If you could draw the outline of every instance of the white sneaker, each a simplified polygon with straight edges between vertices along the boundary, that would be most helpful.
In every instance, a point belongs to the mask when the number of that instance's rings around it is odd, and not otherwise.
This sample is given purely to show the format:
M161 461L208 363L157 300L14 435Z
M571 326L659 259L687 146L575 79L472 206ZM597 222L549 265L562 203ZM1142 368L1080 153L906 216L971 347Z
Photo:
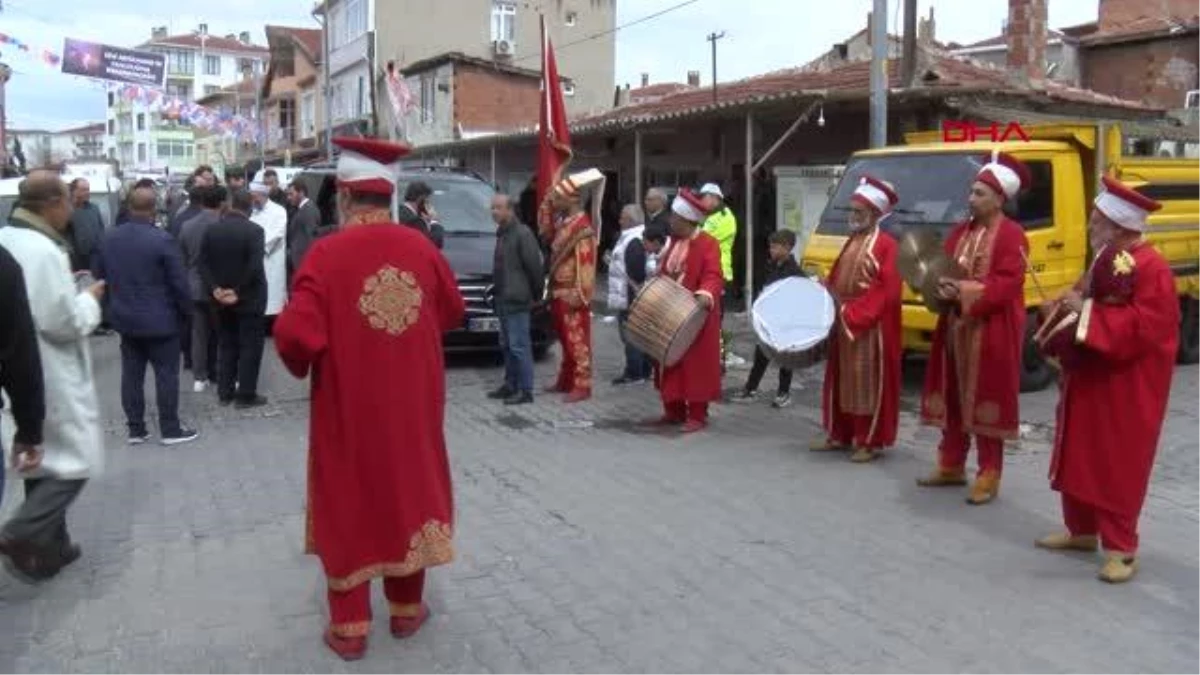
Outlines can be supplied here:
M775 408L785 408L791 404L791 398L790 394L779 394L773 399L772 406Z
M194 382L193 387L193 393L201 393L205 391L207 386L207 382L203 380L199 380Z

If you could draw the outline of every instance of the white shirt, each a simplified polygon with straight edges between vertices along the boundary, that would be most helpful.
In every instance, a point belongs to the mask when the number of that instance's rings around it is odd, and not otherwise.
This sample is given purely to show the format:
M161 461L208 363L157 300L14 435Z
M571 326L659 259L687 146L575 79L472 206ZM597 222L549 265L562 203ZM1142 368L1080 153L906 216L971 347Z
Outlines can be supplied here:
M251 220L260 226L264 232L264 271L267 283L267 301L265 315L270 316L280 314L287 299L286 258L287 213L284 207L268 199L262 207L251 216Z

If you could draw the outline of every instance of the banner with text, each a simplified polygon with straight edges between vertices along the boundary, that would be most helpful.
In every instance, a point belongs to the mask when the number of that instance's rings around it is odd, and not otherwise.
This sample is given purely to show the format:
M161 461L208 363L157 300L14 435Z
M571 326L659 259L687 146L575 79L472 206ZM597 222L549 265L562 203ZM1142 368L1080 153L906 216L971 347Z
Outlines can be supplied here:
M66 38L62 58L62 73L115 82L157 87L165 87L166 55Z

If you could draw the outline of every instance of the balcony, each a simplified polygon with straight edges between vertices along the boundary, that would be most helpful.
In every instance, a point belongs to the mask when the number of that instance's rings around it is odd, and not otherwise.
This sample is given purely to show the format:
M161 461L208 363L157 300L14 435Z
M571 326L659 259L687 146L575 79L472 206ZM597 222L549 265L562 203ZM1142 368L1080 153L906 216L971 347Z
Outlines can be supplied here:
M269 150L275 150L280 151L294 147L296 142L297 131L295 127L272 128L268 134L266 148Z

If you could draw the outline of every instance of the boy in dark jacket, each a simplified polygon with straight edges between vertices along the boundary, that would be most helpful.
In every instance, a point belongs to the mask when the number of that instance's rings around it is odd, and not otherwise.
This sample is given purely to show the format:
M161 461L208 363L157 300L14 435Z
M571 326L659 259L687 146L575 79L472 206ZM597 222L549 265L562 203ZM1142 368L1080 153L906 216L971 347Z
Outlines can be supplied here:
M778 230L769 237L769 258L766 271L764 288L777 281L790 277L805 276L792 253L796 240L795 232L789 230ZM756 347L754 362L747 381L742 391L735 395L734 400L740 402L748 402L756 399L758 387L769 364L769 359L760 347ZM788 406L791 401L790 394L792 373L790 369L780 368L777 394L772 403L773 407L780 408Z

